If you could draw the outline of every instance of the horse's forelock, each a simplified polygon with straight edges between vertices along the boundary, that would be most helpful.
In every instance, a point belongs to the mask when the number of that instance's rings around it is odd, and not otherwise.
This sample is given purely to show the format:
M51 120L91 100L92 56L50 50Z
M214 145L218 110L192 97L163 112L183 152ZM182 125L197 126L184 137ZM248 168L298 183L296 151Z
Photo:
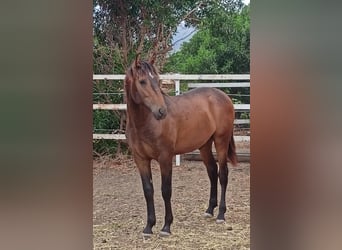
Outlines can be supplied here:
M142 61L141 64L140 70L141 69L146 75L149 71L152 75L158 76L158 72L155 66L146 61Z
M141 76L152 74L154 76L159 78L158 71L156 67L152 64L146 61L140 61L139 63L139 67L134 61L132 64L128 70L127 69L125 80L125 85L129 85L133 82L136 77Z

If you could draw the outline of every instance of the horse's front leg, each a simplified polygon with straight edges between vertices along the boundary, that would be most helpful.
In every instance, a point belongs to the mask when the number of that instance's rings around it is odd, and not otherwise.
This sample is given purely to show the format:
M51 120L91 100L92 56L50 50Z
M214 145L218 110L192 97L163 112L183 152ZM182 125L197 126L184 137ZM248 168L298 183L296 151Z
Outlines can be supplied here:
M173 217L171 204L172 186L172 156L168 156L164 157L160 157L159 161L161 174L161 178L162 184L161 183L162 196L164 201L165 207L165 222L163 227L160 233L160 236L169 236L171 233L170 227L173 221Z
M147 224L143 231L143 235L147 237L151 236L153 234L152 229L152 227L156 224L156 220L154 202L154 190L153 186L151 168L150 164L151 160L143 160L136 157L135 156L135 161L139 170L141 178L143 189L147 207Z

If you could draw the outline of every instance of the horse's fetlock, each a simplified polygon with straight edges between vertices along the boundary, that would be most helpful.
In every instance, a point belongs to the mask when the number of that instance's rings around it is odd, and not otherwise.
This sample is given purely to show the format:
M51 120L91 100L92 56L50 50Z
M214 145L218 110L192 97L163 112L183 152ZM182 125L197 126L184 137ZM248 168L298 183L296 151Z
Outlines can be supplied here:
M220 212L225 213L227 209L226 210L226 206L220 206L219 209Z
M154 217L148 217L148 224L152 226L154 226L156 223L156 218Z

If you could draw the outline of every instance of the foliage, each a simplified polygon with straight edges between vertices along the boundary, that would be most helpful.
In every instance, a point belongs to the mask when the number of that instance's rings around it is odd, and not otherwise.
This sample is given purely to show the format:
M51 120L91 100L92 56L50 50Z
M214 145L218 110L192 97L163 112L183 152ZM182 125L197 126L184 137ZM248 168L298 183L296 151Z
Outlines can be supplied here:
M129 62L135 57L136 53L140 53L145 57L150 57L156 54L159 67L163 66L167 52L172 49L171 39L181 21L194 24L200 19L196 19L201 15L203 7L202 1L194 0L177 0L173 1L157 0L94 0L94 7L93 11L94 21L94 35L100 44L112 48L118 48L120 53L119 58L124 69L128 66Z
M105 134L118 133L122 132L124 124L123 124L125 116L124 111L112 110L93 110L93 133L103 133ZM123 81L101 81L103 80L94 82L93 93L93 103L105 103L109 104L116 103L123 103ZM118 152L127 150L127 145L123 144L120 142L113 140L96 140L93 145L94 155L114 154Z
M212 73L216 74L243 73L249 73L250 51L250 29L249 6L240 7L237 0L234 6L230 0L229 4L219 3L213 4L207 10L206 15L199 27L199 31L193 36L189 42L183 44L182 49L169 57L168 62L165 66L166 71L182 73Z

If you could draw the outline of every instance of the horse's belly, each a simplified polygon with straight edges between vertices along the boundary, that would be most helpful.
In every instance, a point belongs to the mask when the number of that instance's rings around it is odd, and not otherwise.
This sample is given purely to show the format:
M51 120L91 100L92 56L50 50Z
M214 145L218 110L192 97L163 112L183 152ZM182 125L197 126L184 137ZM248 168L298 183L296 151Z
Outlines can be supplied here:
M198 140L194 140L190 143L182 143L176 144L175 153L176 154L182 154L194 151L194 150L198 149L202 146L208 141L210 137L209 137L206 139Z
M179 131L175 147L176 154L181 154L185 153L190 152L199 148L205 144L211 137L215 131L216 130L207 123L202 121L202 122L195 123L195 124L191 126L187 126L183 127L183 129Z

